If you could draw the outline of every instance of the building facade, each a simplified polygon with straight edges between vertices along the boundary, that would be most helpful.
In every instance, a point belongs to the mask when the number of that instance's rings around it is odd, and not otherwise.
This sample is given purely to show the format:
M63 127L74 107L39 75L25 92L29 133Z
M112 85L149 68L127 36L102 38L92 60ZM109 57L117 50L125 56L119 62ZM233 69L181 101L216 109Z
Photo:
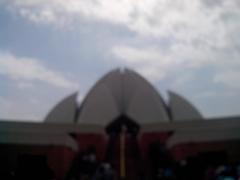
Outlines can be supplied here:
M29 159L33 161L34 157L39 157L39 161L48 165L55 175L56 179L63 179L68 175L77 156L83 151L87 151L90 147L94 149L98 161L105 162L109 162L114 168L118 177L122 177L126 179L136 179L140 176L150 177L154 170L155 166L168 166L174 162L178 162L193 157L199 157L211 159L214 161L233 161L240 158L240 117L219 118L210 120L203 117L199 111L188 101L183 97L175 92L169 91L169 95L168 102L165 101L157 90L146 80L134 71L127 69L123 70L117 69L112 71L99 80L92 88L80 105L77 102L77 93L73 93L58 103L48 114L43 123L32 123L0 122L0 132L2 135L0 138L0 153L3 156L1 166L7 163L5 167L6 171L12 171L16 172L19 168L19 162Z

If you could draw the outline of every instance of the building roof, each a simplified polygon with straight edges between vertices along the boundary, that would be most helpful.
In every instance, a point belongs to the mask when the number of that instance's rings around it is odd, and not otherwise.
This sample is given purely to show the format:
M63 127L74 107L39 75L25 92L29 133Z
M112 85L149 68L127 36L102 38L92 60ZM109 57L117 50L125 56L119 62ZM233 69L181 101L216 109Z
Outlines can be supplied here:
M68 96L57 104L48 114L45 119L45 122L48 123L74 123L75 116L77 107L77 101L76 103L77 95L79 93L74 93Z
M204 119L195 107L183 97L173 92L169 92L170 100L168 106L166 104L158 91L144 78L135 72L129 69L115 69L108 73L95 84L83 101L80 107L78 107L76 101L77 97L77 93L74 93L63 100L55 106L45 118L45 122L50 123L73 123L105 126L115 119L122 115L127 116L140 125L152 124L162 122L198 120Z
M71 148L73 151L77 151L78 149L78 145L76 141L68 135L67 134L63 134L43 133L31 133L31 134L27 132L23 133L24 132L1 132L0 140L0 144L5 144L24 145L32 145L51 146L62 146Z
M169 108L171 112L171 116L173 121L178 121L195 120L199 120L203 119L202 115L200 113L191 103L181 96L171 91L169 91Z
M78 146L76 141L70 136L67 134L84 133L90 133L105 134L105 127L98 125L76 124L67 124L41 123L19 122L14 122L0 121L0 144L8 144L37 145L47 146L51 145L58 146L64 146L76 150ZM174 132L172 136L168 139L167 146L170 148L182 144L190 143L207 142L219 141L238 140L240 139L240 135L239 131L240 127L240 116L236 117L232 117L218 118L210 119L202 121L182 121L167 123L169 122L162 122L150 124L147 124L141 127L140 133L165 132Z
M121 115L125 115L136 121L137 123L141 124L159 122L169 122L169 118L166 106L159 93L155 90L153 86L148 83L145 79L138 74L131 70L127 69L123 70L117 69L112 71L105 76L101 79L96 84L89 93L83 102L79 117L77 120L78 123L85 123L100 124L105 125L109 123L114 119Z
M240 117L228 117L224 118L220 118L210 119L203 121L196 121L186 122L175 124L174 128L175 128L174 132L175 132L169 139L167 145L170 148L181 144L194 143L208 142L231 141L238 140L240 139L240 135L239 131L240 127L240 122L239 124Z

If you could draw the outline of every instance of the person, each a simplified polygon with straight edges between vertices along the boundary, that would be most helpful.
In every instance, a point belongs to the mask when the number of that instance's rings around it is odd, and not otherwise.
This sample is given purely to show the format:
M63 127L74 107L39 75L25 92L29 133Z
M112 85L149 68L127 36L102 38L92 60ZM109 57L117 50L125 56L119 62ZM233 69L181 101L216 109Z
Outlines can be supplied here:
M95 176L94 175L93 180L112 180L114 179L114 175L113 170L110 164L106 162L104 163L102 163L97 170Z
M65 180L80 179L91 179L95 173L97 166L96 150L95 149L93 146L91 146L86 150L82 151L75 157L69 170L65 178Z

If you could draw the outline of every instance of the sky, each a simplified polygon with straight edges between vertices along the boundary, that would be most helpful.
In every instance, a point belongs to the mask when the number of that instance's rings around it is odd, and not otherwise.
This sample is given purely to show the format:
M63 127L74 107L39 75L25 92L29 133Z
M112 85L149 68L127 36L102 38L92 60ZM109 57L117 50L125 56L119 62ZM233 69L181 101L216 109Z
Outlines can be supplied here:
M166 101L168 100L168 90L174 91L187 99L197 107L204 117L208 118L240 115L240 40L239 36L240 22L240 0L153 0L64 0L0 0L0 119L8 121L30 121L41 122L54 105L68 95L77 91L79 103L83 100L89 90L99 78L114 68L125 67L135 70L153 84Z

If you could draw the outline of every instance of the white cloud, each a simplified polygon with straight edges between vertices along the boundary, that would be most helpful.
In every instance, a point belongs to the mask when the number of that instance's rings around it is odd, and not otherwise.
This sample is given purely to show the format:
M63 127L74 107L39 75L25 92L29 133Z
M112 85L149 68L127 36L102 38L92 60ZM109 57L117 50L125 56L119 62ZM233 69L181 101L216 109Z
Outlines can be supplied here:
M41 64L39 60L31 58L13 56L15 55L8 53L1 53L0 51L0 74L1 74L15 80L19 82L23 81L20 86L21 88L24 82L24 87L26 87L25 84L26 86L25 80L26 82L37 81L35 80L40 81L57 87L66 88L71 88L75 89L79 86L74 82L72 82L66 79L63 75L59 73L49 69L42 64Z
M0 108L1 120L5 120L10 121L8 120L15 121L34 121L38 122L42 119L38 118L41 117L42 109L41 111L42 106L38 106L38 105L32 102L30 103L25 102L25 103L3 97L0 97ZM30 111L29 110L29 109L34 106L39 107Z
M240 41L239 37L240 21L240 5L239 0L137 0L50 0L4 0L7 7L23 17L35 23L56 26L61 28L72 27L78 28L83 19L89 22L101 21L116 25L120 25L137 35L127 40L127 44L117 41L109 52L114 56L111 63L116 59L125 66L129 66L135 69L153 81L161 80L169 76L176 77L175 82L175 86L184 86L193 83L193 87L197 83L189 71L184 78L188 80L180 80L185 72L194 68L212 68L211 77L206 78L206 74L202 73L203 76L210 81L221 84L235 90L240 88L240 73L231 71L240 67ZM35 74L31 80L40 80L52 84L66 84L67 80L63 78L56 83L51 80L56 78L39 77ZM206 87L206 93L201 96L206 97L214 96L214 93L207 91L208 87ZM16 75L5 72L14 79ZM23 75L16 74L23 79L28 79ZM161 41L170 41L168 45ZM53 74L59 76L59 73L53 72ZM207 103L203 105L208 108ZM196 92L188 92L191 94ZM121 38L119 34L116 35ZM55 75L48 75L51 77ZM61 87L67 85L60 85ZM46 81L45 79L51 79Z
M218 74L214 77L214 81L215 83L219 83L231 88L240 90L240 73L239 71L235 71L231 70L233 71L222 72Z
M220 83L225 86L233 89L240 88L240 73L232 70L232 69L240 66L240 60L239 62L240 55L238 52L232 53L234 54L229 54L223 50L221 51L207 48L203 47L186 46L179 44L175 44L166 51L164 51L160 48L156 46L153 47L149 46L139 48L130 46L116 46L112 48L112 55L116 57L118 61L136 70L145 76L152 81L158 81L170 76L175 76L176 78L173 87L179 86L179 82L182 81L182 78L194 81L192 70L197 68L202 69L208 67L212 68L213 74L208 79L216 83ZM182 86L186 85L186 81L181 82ZM192 83L188 81L187 83Z
M167 73L172 73L178 68L188 68L208 66L226 66L234 66L239 65L240 54L238 50L240 46L239 34L240 24L240 5L238 0L219 1L201 0L125 0L67 0L10 0L5 3L11 10L17 12L24 17L37 23L60 25L60 27L69 27L77 25L84 18L89 21L95 21L97 20L121 25L136 33L140 43L146 44L142 48L138 48L133 45L121 45L117 44L112 50L113 54L124 63L134 67L145 75L154 80L158 80L165 77ZM173 41L164 50L157 43L149 45L144 39L153 38L161 42L162 38Z
M216 4L214 7L205 1L199 0L141 0L143 1L135 0L130 1L128 0L88 0L90 1L82 0L50 0L11 0L6 3L9 8L16 11L23 16L35 22L66 25L77 23L75 22L82 18L105 21L114 24L120 24L139 34L144 36L165 37L171 37L178 41L189 43L198 42L209 46L220 47L225 47L229 42L227 36L239 28L240 23L236 23L240 16L238 0L234 0L222 1Z
M112 54L118 58L119 61L128 66L135 69L142 74L150 79L150 80L155 81L160 79L164 77L169 70L178 62L173 62L169 61L169 58L165 56L155 48L144 49L136 48L128 46L117 46L112 48Z
M226 91L226 90L221 92L213 91L214 90L210 91L212 90L208 90L206 91L205 91L195 95L194 98L198 99L200 100L205 99L209 100L209 98L213 98L218 99L223 97L228 98L233 98L238 96L239 94L238 92L234 91Z
M29 82L24 82L22 81L17 83L17 87L22 90L29 89L29 88L33 88L34 86L34 84Z

